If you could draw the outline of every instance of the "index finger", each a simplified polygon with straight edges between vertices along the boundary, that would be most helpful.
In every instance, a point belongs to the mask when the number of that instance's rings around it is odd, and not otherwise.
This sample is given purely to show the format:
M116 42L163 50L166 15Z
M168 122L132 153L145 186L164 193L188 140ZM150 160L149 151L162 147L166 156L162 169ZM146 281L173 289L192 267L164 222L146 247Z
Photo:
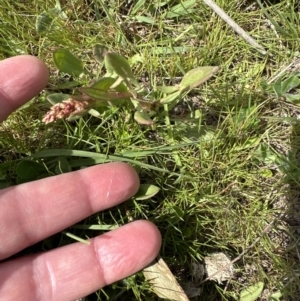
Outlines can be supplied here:
M116 162L96 166L23 184L16 186L7 188L0 191L0 219L1 223L0 232L0 260L6 258L31 245L51 235L56 233L81 220L95 213L116 205L124 201L132 196L137 192L139 185L139 179L135 170L130 166L124 163Z
M27 55L21 55L0 61L0 122L4 120L11 113L26 102L38 94L47 84L49 76L47 66L42 61L35 57Z

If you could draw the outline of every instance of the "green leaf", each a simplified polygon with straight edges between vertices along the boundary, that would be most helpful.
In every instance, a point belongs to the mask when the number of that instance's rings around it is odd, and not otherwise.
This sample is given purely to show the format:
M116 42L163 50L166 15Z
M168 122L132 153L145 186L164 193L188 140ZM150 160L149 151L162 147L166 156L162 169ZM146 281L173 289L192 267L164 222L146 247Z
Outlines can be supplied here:
M83 93L92 98L99 101L109 101L119 99L129 98L133 95L129 92L121 92L109 91L105 91L91 87L82 87L78 89L81 93Z
M59 17L62 19L67 20L68 18L66 14L62 11L62 8L59 0L55 0L55 9L59 11L60 12Z
M138 53L134 55L129 59L129 62L131 66L132 66L136 64L141 63L143 64L145 60L145 59L144 55L143 55L139 53Z
M101 117L101 115L98 111L94 109L91 109L87 112L92 116L97 118Z
M160 188L154 185L150 184L141 184L138 191L135 196L135 199L138 200L145 200L150 198L157 194L160 190Z
M54 62L57 68L61 71L75 76L79 76L83 71L82 63L81 60L74 56L69 50L65 49L56 49L58 50L54 51L53 56Z
M112 85L116 82L116 78L110 77L103 77L91 85L91 88L94 88L106 91L108 91ZM127 92L128 90L128 89L124 83L122 81L120 84L115 87L114 88L115 91L120 92Z
M259 282L241 291L239 301L253 301L257 300L260 296L262 292L264 287L264 283L263 282Z
M135 4L130 13L131 16L135 16L142 7L143 9L144 3L145 5L146 0L138 0Z
M139 22L141 22L149 24L156 24L157 22L152 18L145 16L137 16L134 18L132 18L138 21Z
M87 114L87 111L82 111L74 115L71 115L67 118L65 119L68 121L73 121L77 120L86 114Z
M278 292L273 293L270 297L271 300L274 301L280 301L281 296L282 298L282 293L280 291L276 291Z
M260 83L260 87L263 88L261 89L267 92L269 92L271 89L271 84L270 84L264 79L262 79Z
M291 90L299 86L300 84L300 79L296 76L292 76L287 79L283 81L281 85L282 93L287 93Z
M178 102L180 100L181 92L182 91L180 91L170 94L162 99L160 100L161 104L168 104L173 103L177 98Z
M181 220L183 220L184 214L183 210L178 206L173 206L173 208L177 215Z
M60 10L61 10L61 5L59 0L55 0L55 8L56 8Z
M81 83L77 81L72 80L64 83L58 84L57 84L56 88L60 90L69 89L80 86L83 83Z
M68 94L56 93L52 93L54 94L51 94L47 96L47 100L53 105L61 102L70 98L70 95Z
M208 80L210 78L218 71L220 67L216 66L206 66L202 67L199 67L191 70L185 74L180 84L180 91L184 91L193 89L197 87Z
M177 86L157 86L156 88L157 90L167 94L170 94L175 92L179 90L179 87Z
M172 18L187 15L191 13L192 13L193 9L192 8L196 2L196 0L186 0L188 1L184 1L179 4L174 6L166 13L165 18Z
M73 171L72 170L72 169L68 161L65 157L60 157L58 161L58 163L55 168L55 173L57 174L61 174L69 172Z
M153 125L154 123L152 119L150 118L148 114L144 112L136 111L134 115L134 119L140 124L147 125Z
M8 181L5 179L0 179L0 189L3 189L9 187L10 185L9 181Z
M277 98L280 98L281 97L283 93L282 88L282 81L280 77L273 85L272 87L274 92L275 92Z
M265 168L267 169L261 169L259 172L259 174L263 177L267 179L269 178L269 179L273 177L273 172L269 169Z
M58 16L61 11L59 8L53 8L48 11L45 11L43 12L37 17L35 26L38 33L40 34L45 32L50 31L52 23L53 22L55 17Z
M159 101L150 102L142 100L131 99L131 101L133 105L136 110L137 111L142 112L146 112L150 114L155 114L156 109L157 110L159 103Z
M95 82L89 87L92 88L98 89L104 91L108 91L112 85L116 82L117 79L112 77L103 77Z
M255 158L267 165L274 164L275 164L276 161L278 157L276 153L265 143L260 143L254 153Z
M45 173L46 170L44 166L34 161L28 160L21 160L23 161L19 162L16 168L16 173L18 177L24 180L33 180L39 178L40 175L44 173Z
M191 237L191 235L195 232L189 227L185 227L182 232L185 238L187 238Z
M299 105L300 99L300 94L285 94L284 96L286 99L288 101Z
M108 48L107 47L100 44L96 44L93 48L93 54L96 60L97 61L101 63L104 61L104 58L107 52L108 52Z
M126 79L131 78L129 79L134 79L134 76L132 72L129 64L127 60L122 56L116 53L108 52L105 56L105 67L109 70L113 69L115 73L121 77L121 78Z

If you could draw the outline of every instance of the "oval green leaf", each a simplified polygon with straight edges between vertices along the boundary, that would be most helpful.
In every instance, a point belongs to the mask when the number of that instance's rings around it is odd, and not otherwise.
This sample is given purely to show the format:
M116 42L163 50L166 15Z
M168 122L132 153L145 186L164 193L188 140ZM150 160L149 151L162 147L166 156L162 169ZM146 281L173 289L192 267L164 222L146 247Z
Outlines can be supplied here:
M72 80L64 83L57 84L57 89L61 90L75 88L73 87L77 87L83 84L77 81Z
M2 189L6 188L10 186L10 182L8 180L4 179L0 179L0 189Z
M105 66L107 70L109 70L113 69L115 73L124 79L131 78L129 79L134 79L134 77L129 64L127 60L122 56L116 53L108 52L105 56Z
M185 238L187 238L191 237L192 233L193 235L193 230L189 227L185 227L182 232Z
M91 109L87 112L92 116L98 118L102 117L101 116L101 115L98 111L94 109Z
M71 115L67 118L65 119L70 122L77 120L83 116L87 113L87 111L83 111L75 115Z
M92 98L99 101L109 101L119 99L128 98L132 96L133 95L129 92L121 92L109 91L105 91L91 87L82 87L78 89L81 93L83 93Z
M132 18L138 21L139 22L141 22L149 24L157 24L157 21L150 17L144 16L137 16L134 18Z
M300 93L296 94L286 94L284 95L286 99L286 101L291 102L295 104L299 105L300 101Z
M292 76L282 82L282 91L283 93L287 93L294 89L300 85L300 80L298 76Z
M69 50L65 49L57 49L53 54L53 59L56 66L60 71L76 76L78 76L83 72L83 68L81 60L74 56Z
M136 111L134 115L134 119L140 124L145 125L153 125L154 123L152 119L150 118L148 114L144 112Z
M175 18L186 15L189 15L193 13L193 7L196 2L196 0L185 0L187 1L182 1L178 4L172 7L171 9L167 10L167 14L166 12L165 17L167 19L171 18Z
M157 86L156 90L157 88L157 90L167 94L170 94L175 92L179 90L179 87L177 86Z
M99 89L101 90L108 91L112 85L116 82L116 78L110 77L103 77L95 82L89 87ZM122 92L127 92L128 90L128 89L124 83L122 81L120 84L113 88L113 91Z
M55 17L58 16L61 11L61 9L59 8L53 8L48 11L45 11L43 12L37 17L35 26L38 33L43 33L49 31L51 28L52 23Z
M90 87L91 88L99 89L103 91L108 91L112 85L116 82L116 78L110 77L104 77L100 79L93 83Z
M176 206L173 207L173 208L177 215L181 220L183 220L184 212L180 207Z
M160 188L154 185L150 184L141 184L137 193L135 196L135 199L138 200L145 200L150 198L157 194L160 190Z
M41 174L45 173L46 170L43 165L40 164L34 161L26 160L21 160L23 161L19 162L16 168L16 173L18 177L24 180L31 180L38 179Z
M97 61L101 63L104 61L104 58L107 52L108 52L108 48L105 46L100 44L96 44L93 48L93 54L96 60Z
M168 95L162 99L160 101L161 104L168 104L172 103L176 101L177 102L181 101L180 100L181 91L178 91Z
M68 160L64 157L60 157L57 164L55 168L55 173L57 174L61 174L65 173L73 171L72 170L72 169L70 165Z
M38 33L40 33L47 32L50 28L51 25L53 21L53 19L52 17L48 12L44 11L37 17L35 26Z
M240 296L239 301L253 301L257 300L260 296L262 292L264 287L264 283L263 282L259 282L245 289L240 292Z
M61 102L70 98L70 95L68 94L56 93L52 93L54 94L51 94L47 96L47 100L53 105Z
M282 89L282 80L280 77L272 86L272 88L275 93L277 98L280 98L284 92Z
M273 293L270 297L271 300L274 301L280 301L280 299L282 296L282 295L281 291L276 291L278 292Z
M202 67L199 67L191 70L185 74L180 84L180 91L185 91L193 89L197 87L205 82L210 78L218 71L220 67L216 66L206 66Z

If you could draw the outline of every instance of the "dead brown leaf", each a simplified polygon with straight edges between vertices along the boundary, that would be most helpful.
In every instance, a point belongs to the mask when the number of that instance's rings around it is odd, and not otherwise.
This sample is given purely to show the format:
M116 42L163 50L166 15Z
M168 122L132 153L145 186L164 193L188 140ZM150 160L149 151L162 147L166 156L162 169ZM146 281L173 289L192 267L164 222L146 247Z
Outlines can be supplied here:
M174 276L170 270L167 265L161 257L158 257L155 261L151 263L148 267L143 270L143 273L146 279L152 286L154 293L159 297L171 301L189 301L189 300L181 286L178 283Z

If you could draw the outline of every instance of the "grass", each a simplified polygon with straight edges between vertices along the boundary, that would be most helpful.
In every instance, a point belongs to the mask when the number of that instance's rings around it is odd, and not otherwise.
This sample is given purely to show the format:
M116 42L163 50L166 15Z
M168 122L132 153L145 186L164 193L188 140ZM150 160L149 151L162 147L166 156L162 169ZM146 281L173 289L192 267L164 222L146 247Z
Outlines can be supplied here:
M124 204L91 217L79 224L107 226L127 223L131 219L147 218L159 227L163 237L161 255L182 285L192 282L192 262L200 262L209 254L223 252L233 259L243 254L234 264L235 272L230 280L221 284L211 280L194 286L202 288L200 300L237 300L241 290L260 281L264 281L264 291L259 300L269 300L271 294L280 291L284 300L297 300L300 292L298 243L299 239L299 169L298 165L299 139L299 106L276 96L270 83L269 89L262 88L262 83L270 81L299 55L299 4L295 1L282 0L260 6L258 1L215 1L242 27L249 32L269 51L264 57L239 37L200 0L187 13L176 5L181 1L167 1L166 5L159 7L160 1L94 1L82 0L60 1L66 18L57 18L51 29L38 35L34 25L38 15L54 7L55 1L35 1L20 3L3 0L0 5L0 59L24 53L38 56L47 62L51 72L49 86L39 97L1 124L0 131L2 185L9 185L25 181L17 176L16 164L29 156L42 159L48 173L55 174L102 162L107 159L128 160L138 170L142 183L155 184L161 188L160 194L146 201L130 200ZM57 48L66 48L84 61L86 69L94 74L97 69L91 50L95 43L100 43L130 59L136 77L148 88L163 84L173 84L189 70L198 66L221 66L221 71L211 80L185 97L176 109L163 108L155 130L124 120L121 109L109 108L100 119L86 116L72 123L62 121L45 126L40 121L48 106L44 99L47 93L56 92L58 86L75 80L55 71L51 53ZM87 300L156 300L155 294L139 273L91 295ZM42 242L33 251L47 250L73 241L69 237L59 234ZM95 232L84 227L71 228L69 232L83 238L94 236ZM286 78L300 73L294 65L281 75ZM191 119L186 117L196 112L201 113ZM87 79L74 79L82 82Z

